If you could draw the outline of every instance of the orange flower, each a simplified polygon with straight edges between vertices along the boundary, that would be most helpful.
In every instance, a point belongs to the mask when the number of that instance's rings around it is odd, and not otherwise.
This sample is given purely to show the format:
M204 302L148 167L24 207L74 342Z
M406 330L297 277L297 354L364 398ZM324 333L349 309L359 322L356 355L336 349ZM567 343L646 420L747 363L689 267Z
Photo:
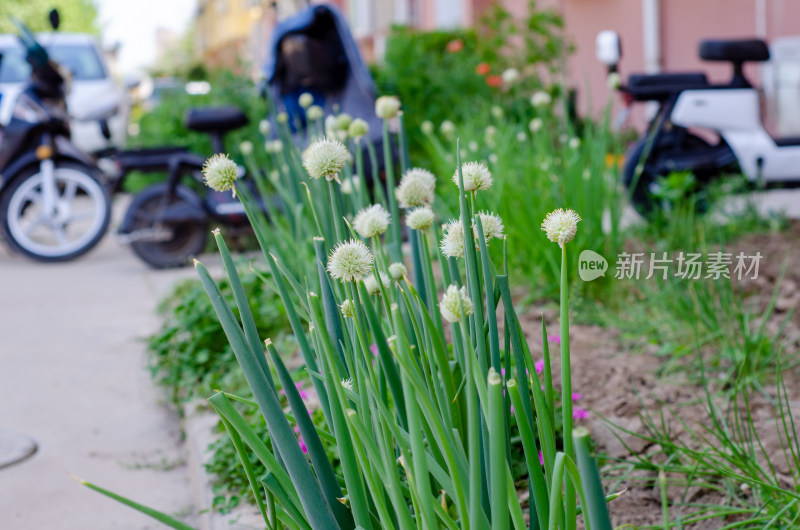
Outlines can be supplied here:
M498 87L502 85L503 83L502 77L498 75L491 75L487 77L486 77L485 81L488 86L493 87Z
M456 39L449 42L446 47L447 51L451 53L455 53L461 51L465 45L461 39Z
M477 65L475 69L475 72L480 75L487 75L491 70L491 69L490 65L484 62L482 62Z

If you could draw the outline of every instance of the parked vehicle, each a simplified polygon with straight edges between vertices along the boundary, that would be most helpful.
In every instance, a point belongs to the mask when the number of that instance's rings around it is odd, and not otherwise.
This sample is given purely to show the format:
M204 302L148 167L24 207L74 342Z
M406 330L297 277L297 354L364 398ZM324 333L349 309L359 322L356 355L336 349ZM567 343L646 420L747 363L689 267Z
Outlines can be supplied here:
M71 116L70 127L73 143L83 152L92 153L101 149L108 143L95 123L89 118L103 109L111 136L111 144L121 149L125 146L130 105L126 91L112 76L103 52L93 36L81 34L44 33L35 35L36 40L41 43L51 59L69 71L70 85L67 97L67 105ZM14 35L0 35L0 53L5 57L0 70L0 93L6 103L0 102L0 124L7 123L13 109L10 102L26 87L31 75L31 67L25 58L26 50Z
M178 147L165 147L120 152L114 156L120 167L119 185L130 170L158 172L167 171L167 180L144 189L135 195L119 229L119 241L130 245L136 255L151 266L158 268L182 266L204 249L211 225L225 227L229 230L250 230L243 204L230 194L212 191L203 186L193 186L192 181L202 182L202 166L207 158ZM185 115L185 125L189 129L210 134L215 153L224 152L223 145L224 134L248 124L248 118L237 107L193 108ZM245 169L240 168L241 176Z
M94 247L104 235L110 219L110 200L92 160L70 142L70 131L66 100L68 83L66 72L50 58L47 51L24 25L17 23L19 30L18 38L24 50L24 58L30 69L28 80L21 91L13 94L3 94L0 103L10 109L7 121L0 125L0 231L12 248L40 261L61 261L77 257ZM58 26L58 16L50 15L54 28ZM0 58L0 68L7 63L4 53Z
M800 184L800 138L772 138L762 123L759 91L744 74L743 63L769 61L770 55L767 44L759 39L744 40L703 40L699 46L699 58L709 61L723 61L732 63L733 75L728 83L711 84L703 72L646 74L632 74L619 88L627 105L637 102L656 102L658 109L649 123L648 130L628 151L622 178L631 191L633 205L641 214L648 214L658 205L661 179L672 172L685 171L692 172L700 185L727 172L742 172L749 182L772 186L794 186ZM606 31L599 34L597 40L597 57L609 67L609 73L616 74L620 55L619 37L614 32ZM717 141L709 141L708 136L715 136Z

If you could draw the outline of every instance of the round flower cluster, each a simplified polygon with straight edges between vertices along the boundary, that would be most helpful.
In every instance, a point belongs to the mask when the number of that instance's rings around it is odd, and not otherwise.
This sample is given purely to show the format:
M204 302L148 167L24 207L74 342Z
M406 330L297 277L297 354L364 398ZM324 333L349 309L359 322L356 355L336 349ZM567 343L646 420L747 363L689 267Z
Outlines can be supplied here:
M504 237L504 227L502 219L496 214L489 212L479 212L478 216L480 220L484 235L485 240L488 242L490 239L495 238L500 239Z
M550 104L552 100L550 94L544 91L537 91L532 95L530 100L531 104L535 107L541 107L546 106Z
M374 258L370 251L363 242L356 240L348 240L350 241L340 243L335 247L328 258L327 269L331 276L335 279L352 282L360 280L369 275L372 269Z
M543 124L543 122L541 118L534 118L529 122L528 127L531 133L535 133L539 131L541 128Z
M493 180L490 172L486 164L479 162L467 162L462 164L461 172L463 177L464 189L466 191L486 190L492 185ZM453 181L458 187L459 181L459 175L457 170L453 176Z
M353 226L356 232L363 238L367 239L378 236L386 231L391 220L390 214L384 208L381 204L376 204L361 210L355 217L353 221Z
M451 139L456 130L455 126L452 121L448 120L444 120L440 126L440 131L447 139Z
M389 265L389 274L392 279L396 281L400 280L407 275L407 269L403 263L397 262Z
M352 121L349 126L348 131L348 135L353 138L357 140L367 135L369 131L368 123L362 119L359 118Z
M298 101L299 104L302 108L307 109L314 103L314 98L312 94L305 92L300 95Z
M570 209L565 210L560 208L548 214L543 221L541 227L550 241L558 243L560 247L572 240L576 234L577 230L577 224L581 219L579 215L574 211Z
M308 120L313 122L318 120L322 118L324 114L322 107L315 105L311 105L306 112L306 116Z
M440 309L442 316L450 323L462 321L468 316L472 314L474 309L472 301L468 295L465 287L458 288L456 285L449 285L440 302Z
M380 294L381 290L381 286L384 289L388 288L389 284L389 279L384 272L379 272L380 281L380 285L374 275L366 276L363 280L365 288L370 295Z
M330 181L337 179L339 173L348 161L348 153L346 148L342 143L335 140L323 139L319 139L312 143L303 154L303 165L308 173L313 178L325 178Z
M460 220L453 220L443 226L443 234L440 246L442 253L447 257L455 257L457 258L464 257L464 233L463 226Z
M375 104L375 111L377 116L383 119L390 119L395 117L399 112L401 105L400 100L395 96L382 96L377 98Z
M350 318L354 317L355 311L353 303L350 299L345 299L341 305L339 306L342 316L346 318Z
M430 207L424 206L409 211L406 215L406 223L409 228L416 230L424 230L429 228L432 226L434 219L434 214Z
M213 190L223 192L233 189L235 180L238 178L238 166L224 154L215 154L204 162L202 170L206 184Z
M424 169L416 168L411 168L402 177L400 183L395 191L399 205L403 208L408 208L427 205L433 202L435 190L435 176L430 172Z

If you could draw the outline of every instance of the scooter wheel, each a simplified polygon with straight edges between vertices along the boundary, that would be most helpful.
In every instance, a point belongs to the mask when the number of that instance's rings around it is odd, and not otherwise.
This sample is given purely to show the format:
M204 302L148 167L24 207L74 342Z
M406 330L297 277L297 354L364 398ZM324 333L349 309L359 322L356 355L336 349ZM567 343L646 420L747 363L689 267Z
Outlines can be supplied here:
M188 264L190 260L204 250L207 242L208 226L203 223L188 222L172 223L162 223L159 219L159 214L165 208L183 201L178 195L170 199L165 195L139 195L134 198L129 207L127 215L132 216L131 233L132 239L130 246L137 256L153 268L160 269L179 267ZM139 237L150 231L154 236Z
M55 204L49 213L44 208L43 179L39 166L32 166L16 176L0 198L0 211L2 215L1 229L5 238L13 249L35 260L46 262L56 262L70 260L82 255L97 245L104 235L110 221L110 199L108 193L98 181L92 168L81 164L57 160L54 170L56 185Z

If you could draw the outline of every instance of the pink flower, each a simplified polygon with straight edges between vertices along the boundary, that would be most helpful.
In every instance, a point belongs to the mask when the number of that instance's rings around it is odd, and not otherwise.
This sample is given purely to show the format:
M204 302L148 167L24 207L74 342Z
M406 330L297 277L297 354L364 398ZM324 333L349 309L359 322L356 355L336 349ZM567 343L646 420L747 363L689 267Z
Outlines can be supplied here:
M300 398L304 400L309 398L310 397L310 393L304 390L304 386L302 382L298 383L294 383L297 389L300 396ZM285 391L282 387L279 391L280 396L281 395L285 395Z
M584 409L580 408L575 408L573 411L573 419L584 419L588 418L588 411Z
M538 456L540 464L540 465L544 465L544 460L543 455L541 451L538 452Z
M511 405L509 411L510 409L510 414L514 414L514 409L513 405Z
M572 398L573 402L582 399L582 394L575 392L572 393Z
M370 349L373 355L376 356L378 355L377 343L373 343L370 347Z
M561 344L561 339L560 335L548 335L547 338L548 342L552 342L556 344Z
M298 442L301 449L304 454L307 454L308 452L307 448L304 442L302 435L300 435L300 431L299 426L295 425L294 430L295 433L298 434Z
M544 360L542 359L540 360L535 362L535 369L537 373L537 374L541 374L544 368Z
M498 75L490 75L485 78L485 80L486 84L491 87L500 87L502 84L502 77Z

